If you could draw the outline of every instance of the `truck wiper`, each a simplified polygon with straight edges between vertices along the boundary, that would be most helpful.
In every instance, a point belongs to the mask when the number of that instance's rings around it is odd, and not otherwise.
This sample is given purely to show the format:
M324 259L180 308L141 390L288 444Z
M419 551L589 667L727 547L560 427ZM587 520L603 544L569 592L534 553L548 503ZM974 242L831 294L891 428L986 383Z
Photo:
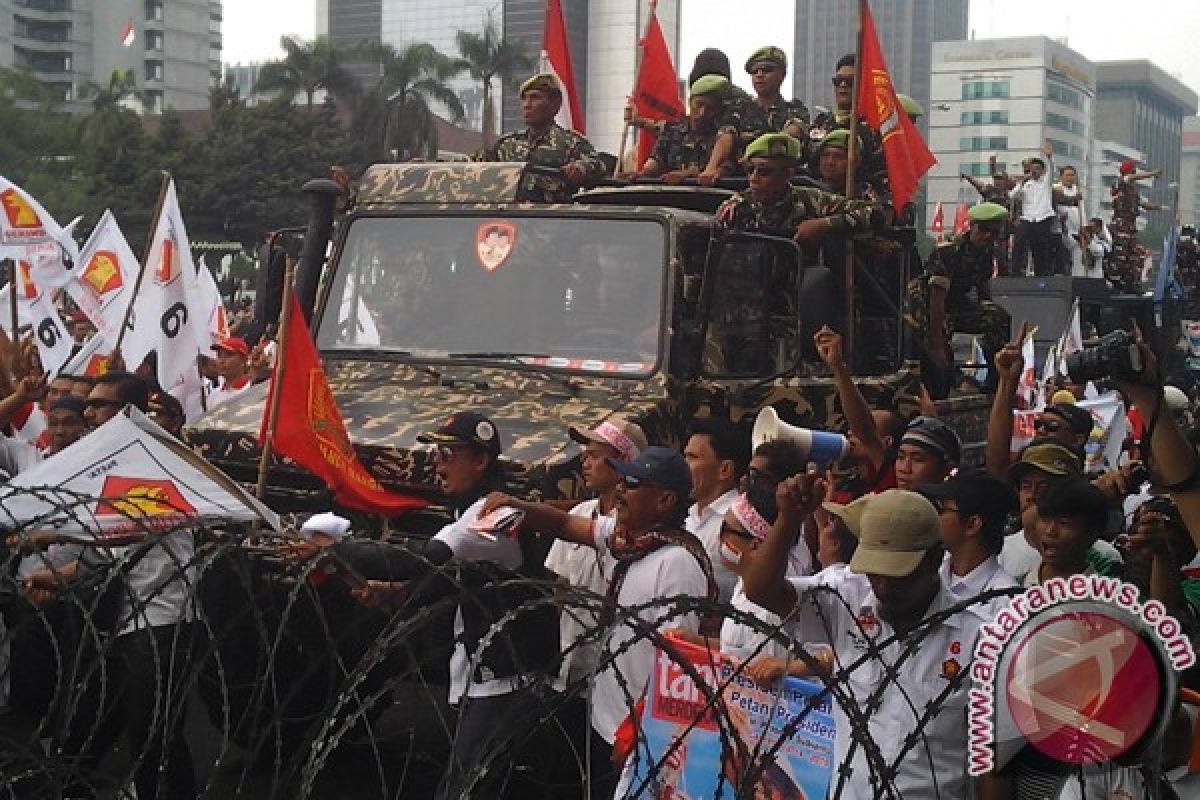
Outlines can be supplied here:
M564 387L575 397L579 394L579 386L571 378L533 364L528 364L520 360L528 358L549 358L549 354L539 353L508 351L471 351L465 352L448 353L447 358L470 358L504 360L516 363Z

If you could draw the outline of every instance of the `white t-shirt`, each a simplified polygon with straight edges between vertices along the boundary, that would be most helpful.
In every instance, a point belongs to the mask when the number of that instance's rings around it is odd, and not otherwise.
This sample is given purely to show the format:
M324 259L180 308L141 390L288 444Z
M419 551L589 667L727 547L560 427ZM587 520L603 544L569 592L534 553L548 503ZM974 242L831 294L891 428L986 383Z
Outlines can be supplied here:
M1040 552L1028 542L1024 529L1007 536L998 559L1001 568L1019 583L1024 584L1029 573L1039 567L1041 563ZM1105 559L1123 564L1123 558L1119 550L1110 543L1098 538L1092 545L1091 550Z
M193 615L192 599L196 590L197 569L194 563L194 536L191 530L180 530L158 537L157 543L148 549L133 566L122 570L130 591L123 594L123 602L118 625L118 635L157 626L172 624L191 619ZM139 544L110 549L114 558L131 560L144 544Z
M555 688L560 691L589 675L596 666L599 656L600 640L583 641L584 634L594 630L597 624L597 616L586 609L568 605L560 612L560 639L564 658ZM604 570L604 559L596 549L588 546L556 539L549 550L545 563L546 568L561 576L570 586L588 590L603 597L608 587L608 577ZM592 499L579 504L569 512L573 516L595 519L598 515L599 499Z
M510 571L522 566L523 556L516 537L498 536L494 540L470 531L467 527L478 518L487 497L482 496L455 520L441 529L433 538L447 545L456 559L463 561L490 562ZM481 681L473 681L471 656L462 640L465 629L460 606L456 611L454 629L456 642L449 666L450 679L449 702L453 705L460 703L464 696L477 697L495 696L515 691L521 683L517 676Z
M843 687L864 714L872 697L877 705L867 722L871 737L887 765L896 767L894 782L898 796L910 800L967 797L967 698L971 683L968 676L938 704L939 712L922 727L923 735L901 756L907 738L917 729L919 716L943 693L951 676L967 672L983 618L966 610L931 626L917 647L902 660L903 640L882 648L876 657L868 657L849 673ZM882 643L895 633L877 611L879 605L866 578L838 565L809 578L789 579L802 598L794 616L794 636L798 641L827 643L833 647L837 670L845 669L868 654L867 638ZM840 796L849 800L865 800L877 796L871 787L871 772L861 743L855 744L849 719L840 702L835 704L837 762L850 765L850 774ZM926 616L955 605L955 600L943 586L930 605ZM825 592L802 593L814 584L835 587L838 596ZM885 686L886 669L895 666L896 679Z
M733 592L731 604L734 608L755 617L762 622L765 628L756 628L728 617L723 622L720 634L721 652L737 661L755 660L762 657L788 658L790 654L789 648L767 635L763 631L782 625L782 618L775 614L749 601L745 594L742 582L740 578Z
M685 526L687 531L695 535L704 546L712 563L714 575L722 602L729 602L738 579L737 575L727 568L719 558L720 546L720 531L726 515L739 495L737 490L733 489L718 497L701 512L698 508L698 504L693 504L689 510Z
M210 410L228 401L242 393L253 384L248 375L243 378L231 384L222 379L218 385L209 392L205 400L206 408Z
M643 557L629 567L617 597L617 621L604 643L605 660L633 640L639 639L611 662L610 666L596 674L592 698L591 720L593 729L609 743L613 742L617 731L643 693L653 669L655 645L627 624L622 624L623 609L661 601L638 612L639 619L653 627L678 628L691 633L699 633L699 620L694 613L669 617L668 598L684 596L707 597L707 580L695 557L684 548L669 544ZM600 518L593 522L594 544L605 560L605 571L611 570L615 563L608 548L617 523L611 518Z
M965 576L953 575L950 554L946 553L940 568L942 582L957 603L995 589L1015 588L1020 584L1003 569L997 557L992 556L984 560ZM978 613L986 613L990 619L1008 604L1009 598L1001 595L983 604L971 608Z
M1054 210L1052 200L1052 182L1050 177L1054 169L1052 160L1047 159L1046 170L1039 180L1025 179L1010 191L1010 198L1020 197L1021 203L1020 219L1027 221L1039 221L1054 217Z
M0 468L11 478L44 460L43 453L31 443L3 435L0 439Z

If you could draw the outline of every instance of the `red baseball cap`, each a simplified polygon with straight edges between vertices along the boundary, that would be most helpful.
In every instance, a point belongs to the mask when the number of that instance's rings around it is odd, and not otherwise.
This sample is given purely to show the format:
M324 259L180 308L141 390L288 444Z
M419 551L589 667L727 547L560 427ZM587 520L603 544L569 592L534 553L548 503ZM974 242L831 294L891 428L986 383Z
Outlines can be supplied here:
M224 350L248 357L250 354L250 348L246 341L240 337L227 337L212 346L217 350Z

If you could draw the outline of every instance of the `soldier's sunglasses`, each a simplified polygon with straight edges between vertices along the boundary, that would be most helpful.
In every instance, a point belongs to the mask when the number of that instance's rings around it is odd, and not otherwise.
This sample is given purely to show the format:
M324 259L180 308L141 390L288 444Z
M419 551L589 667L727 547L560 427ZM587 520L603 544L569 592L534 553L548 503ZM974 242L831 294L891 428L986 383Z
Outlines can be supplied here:
M747 175L752 176L756 174L765 177L771 177L779 172L779 168L774 166L765 165L746 164L745 171Z
M832 83L835 87L846 86L851 86L853 83L853 77L847 76L836 75L832 77Z
M1055 420L1043 419L1036 419L1034 423L1035 430L1043 430L1051 433L1059 431L1062 427L1062 423Z
M752 66L748 72L752 75L763 73L768 74L777 71L778 67L777 65L770 63L759 63Z
M1003 225L1000 223L977 223L980 230L984 233L996 236L1000 235L1003 230Z

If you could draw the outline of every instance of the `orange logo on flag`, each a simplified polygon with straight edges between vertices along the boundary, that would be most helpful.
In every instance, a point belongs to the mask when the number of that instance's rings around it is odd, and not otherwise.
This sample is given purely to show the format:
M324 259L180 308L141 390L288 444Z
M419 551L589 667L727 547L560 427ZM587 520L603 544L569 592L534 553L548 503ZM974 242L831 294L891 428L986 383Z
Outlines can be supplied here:
M96 510L97 516L142 517L157 517L180 514L194 515L197 511L184 497L177 486L170 480L158 479L130 478L110 475L106 477L101 492L102 499Z
M889 122L897 112L894 103L894 90L888 72L884 70L873 70L870 78L873 91L876 119L880 120L883 134L885 137L895 125L895 121Z
M108 372L110 357L97 354L93 354L88 361L83 370L83 375L91 377L97 377Z
M43 227L37 213L26 199L15 188L10 188L0 193L0 202L3 206L9 225L14 228L23 229L33 229Z
M169 236L163 240L159 263L155 270L155 279L159 284L164 285L171 283L180 273L176 243Z
M97 295L102 295L120 288L124 285L117 256L110 251L98 251L90 259L83 272L80 279Z
M324 378L323 371L318 367L310 370L309 379L308 413L314 434L320 442L337 453L347 457L355 456L347 433L344 428L338 421L334 398Z
M18 262L18 285L25 299L32 302L40 296L40 290L36 283L32 280L31 269L31 264L27 261L22 260Z

